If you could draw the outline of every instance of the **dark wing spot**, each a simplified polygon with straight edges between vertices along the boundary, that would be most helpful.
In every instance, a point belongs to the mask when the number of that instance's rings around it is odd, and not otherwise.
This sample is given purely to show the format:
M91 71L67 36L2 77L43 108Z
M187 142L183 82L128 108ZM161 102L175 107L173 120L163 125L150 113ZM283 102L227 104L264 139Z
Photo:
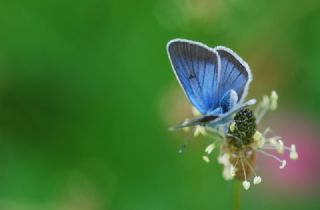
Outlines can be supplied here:
M195 78L195 76L192 72L190 75L189 73L188 79L190 80Z

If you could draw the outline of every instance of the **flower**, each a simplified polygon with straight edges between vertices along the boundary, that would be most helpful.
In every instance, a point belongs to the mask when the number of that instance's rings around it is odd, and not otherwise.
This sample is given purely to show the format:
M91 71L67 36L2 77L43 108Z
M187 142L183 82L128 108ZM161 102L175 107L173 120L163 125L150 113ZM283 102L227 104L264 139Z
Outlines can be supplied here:
M243 181L242 186L243 184L244 189L247 190L250 188L250 182L246 181Z
M195 126L194 135L197 136L201 134L205 136L211 136L214 138L214 142L210 143L205 149L204 161L208 163L210 162L210 155L214 149L218 146L220 147L220 153L218 157L218 163L223 164L223 177L227 180L237 179L241 181L244 189L247 190L250 188L250 178L254 175L253 182L254 185L260 184L262 180L261 176L257 175L255 170L256 162L256 155L259 154L267 156L279 162L279 168L281 169L285 168L287 161L279 157L278 155L282 155L287 151L291 160L298 160L298 154L295 146L293 143L290 147L286 146L280 136L269 136L271 129L267 128L262 132L257 129L258 125L264 116L269 111L274 111L277 107L278 94L274 91L272 91L270 96L264 96L253 112L249 107L245 107L236 112L229 122L217 127L203 126L199 125ZM195 116L199 116L199 112L193 107L193 112ZM272 153L269 151L275 151Z
M261 177L259 176L255 176L254 179L253 183L256 185L256 184L260 184L262 181Z

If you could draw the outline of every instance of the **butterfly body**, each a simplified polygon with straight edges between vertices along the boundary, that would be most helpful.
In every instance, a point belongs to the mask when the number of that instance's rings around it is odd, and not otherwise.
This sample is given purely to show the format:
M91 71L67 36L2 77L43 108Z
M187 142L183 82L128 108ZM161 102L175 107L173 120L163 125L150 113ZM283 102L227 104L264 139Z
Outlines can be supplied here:
M179 128L198 125L215 127L222 124L227 123L231 119L233 114L244 107L255 103L255 100L251 100L245 103L242 102L247 94L249 85L252 79L251 71L248 65L234 52L230 49L222 46L211 48L201 43L183 39L174 39L168 43L167 48L169 59L177 79L182 87L187 97L191 103L201 114L201 116L181 123L174 128Z

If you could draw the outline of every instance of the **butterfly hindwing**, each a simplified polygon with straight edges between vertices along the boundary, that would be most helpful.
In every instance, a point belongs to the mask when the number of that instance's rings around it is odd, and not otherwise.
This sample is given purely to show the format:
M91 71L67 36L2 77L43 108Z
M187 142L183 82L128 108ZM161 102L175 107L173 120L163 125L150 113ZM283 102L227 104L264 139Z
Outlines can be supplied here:
M223 96L220 101L220 105L223 111L223 113L225 113L231 110L237 105L238 97L237 93L232 89L228 91L223 95Z
M238 103L241 103L247 94L248 87L252 79L251 71L247 63L242 60L237 54L230 49L225 47L220 46L214 48L219 55L221 65L220 70L220 74L221 72L218 88L218 94L217 96L220 100L227 91L233 90L237 92L238 98Z
M195 107L203 114L205 114L218 105L219 101L217 97L217 88L219 77L218 55L214 50L200 43L186 40L177 39L169 42L167 48L170 60L176 75L188 98L193 105Z

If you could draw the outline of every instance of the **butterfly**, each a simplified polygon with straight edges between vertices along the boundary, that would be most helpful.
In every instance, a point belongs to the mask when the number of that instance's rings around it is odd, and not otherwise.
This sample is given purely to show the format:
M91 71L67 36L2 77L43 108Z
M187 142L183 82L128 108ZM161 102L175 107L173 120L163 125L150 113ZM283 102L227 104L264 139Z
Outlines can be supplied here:
M187 120L170 129L174 130L185 127L201 125L202 126L216 127L230 122L232 115L245 107L254 104L256 100L252 99L244 103L244 100L247 94L249 86L252 80L252 73L247 63L242 58L229 48L222 46L218 46L211 48L206 45L199 42L183 39L173 39L167 43L167 50L170 62L177 79L182 87L187 97L193 106L201 113L201 117L196 117L190 120Z

